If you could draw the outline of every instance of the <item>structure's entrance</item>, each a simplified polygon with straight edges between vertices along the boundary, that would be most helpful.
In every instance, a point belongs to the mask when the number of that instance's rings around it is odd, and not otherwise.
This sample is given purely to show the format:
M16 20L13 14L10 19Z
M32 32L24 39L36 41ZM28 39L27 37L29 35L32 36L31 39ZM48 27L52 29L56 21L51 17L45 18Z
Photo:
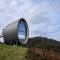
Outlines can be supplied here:
M26 23L24 21L20 21L18 27L18 33L19 41L23 43L25 40L27 31L26 33Z

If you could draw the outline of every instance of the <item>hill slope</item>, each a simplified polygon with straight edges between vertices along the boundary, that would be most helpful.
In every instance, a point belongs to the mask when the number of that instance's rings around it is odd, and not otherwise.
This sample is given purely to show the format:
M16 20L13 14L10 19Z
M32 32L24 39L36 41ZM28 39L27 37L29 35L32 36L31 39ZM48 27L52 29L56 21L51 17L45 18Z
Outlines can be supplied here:
M60 42L59 42L55 40L41 37L36 37L32 38L29 38L28 43L27 41L26 47L20 46L13 46L2 44L0 44L0 60L38 60L36 59L41 60L60 60Z
M9 46L4 44L0 44L0 60L25 60L25 56L27 51L27 48L20 46Z
M45 48L50 49L55 51L60 52L60 42L56 41L57 40L50 39L43 37L33 37L35 38L31 38L28 40L27 47L38 48Z
M29 47L27 54L27 56L28 60L60 60L60 42L59 42L55 40L41 37L33 37L35 38L30 38L27 44L27 47Z

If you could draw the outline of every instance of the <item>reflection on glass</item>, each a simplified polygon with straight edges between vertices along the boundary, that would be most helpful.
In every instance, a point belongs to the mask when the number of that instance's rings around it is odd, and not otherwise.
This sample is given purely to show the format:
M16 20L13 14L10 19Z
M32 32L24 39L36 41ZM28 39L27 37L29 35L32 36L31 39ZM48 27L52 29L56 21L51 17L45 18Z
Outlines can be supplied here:
M18 36L21 42L24 42L25 40L25 22L21 21L18 26Z

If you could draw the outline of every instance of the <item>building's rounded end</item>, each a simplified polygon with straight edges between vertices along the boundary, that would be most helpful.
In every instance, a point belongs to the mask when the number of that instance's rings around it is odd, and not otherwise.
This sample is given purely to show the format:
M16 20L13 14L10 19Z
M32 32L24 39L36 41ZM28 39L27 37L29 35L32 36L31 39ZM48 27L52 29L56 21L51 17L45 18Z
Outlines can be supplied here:
M20 43L22 44L26 44L28 40L29 34L28 24L27 23L25 19L23 18L22 17L19 21L17 29L18 33L18 38Z

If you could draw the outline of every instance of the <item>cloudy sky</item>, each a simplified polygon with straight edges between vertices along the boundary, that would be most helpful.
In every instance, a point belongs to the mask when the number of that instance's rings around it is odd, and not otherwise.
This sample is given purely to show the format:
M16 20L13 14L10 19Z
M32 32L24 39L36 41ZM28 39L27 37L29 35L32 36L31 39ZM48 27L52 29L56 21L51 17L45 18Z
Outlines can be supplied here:
M8 23L18 20L18 19L23 17L24 18L25 18L29 26L29 35L30 37L41 36L39 35L46 37L58 40L59 42L60 40L60 0L0 0L0 34L2 30Z

